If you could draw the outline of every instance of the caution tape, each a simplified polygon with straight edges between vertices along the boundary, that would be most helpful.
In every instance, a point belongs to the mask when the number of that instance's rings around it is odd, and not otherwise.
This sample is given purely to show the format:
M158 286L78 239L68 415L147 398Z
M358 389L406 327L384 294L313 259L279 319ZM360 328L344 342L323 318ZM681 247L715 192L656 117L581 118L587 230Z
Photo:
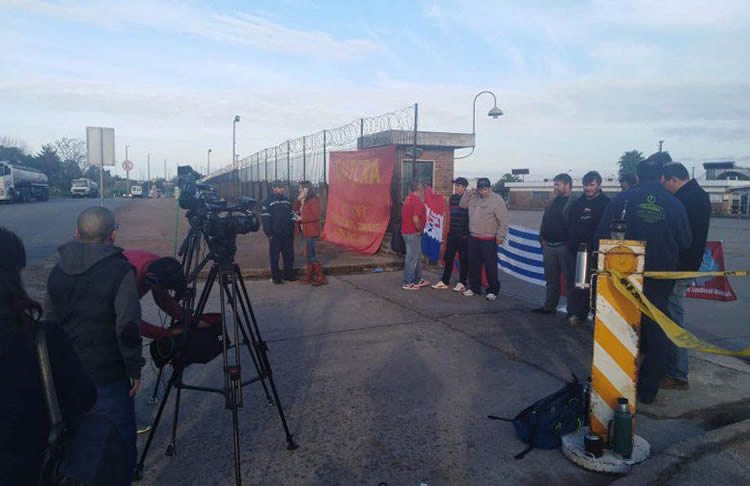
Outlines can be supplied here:
M750 276L750 271L731 271L709 272L688 272L684 271L676 272L647 271L642 274L647 278L658 279L690 279L702 277L739 276Z
M614 270L609 270L600 274L610 274L614 285L617 290L640 310L642 314L648 317L658 324L670 340L679 347L704 352L729 356L750 357L750 347L737 351L728 350L711 344L697 337L684 329L674 322L647 299L643 292L620 273ZM652 272L656 273L705 273L703 272ZM648 276L649 271L643 275Z

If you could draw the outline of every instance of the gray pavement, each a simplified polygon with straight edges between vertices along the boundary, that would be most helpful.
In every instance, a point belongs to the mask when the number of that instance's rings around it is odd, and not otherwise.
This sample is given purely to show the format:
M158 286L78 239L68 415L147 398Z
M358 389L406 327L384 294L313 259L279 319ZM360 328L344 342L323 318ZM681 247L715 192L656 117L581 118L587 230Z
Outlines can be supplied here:
M54 254L58 246L71 239L75 230L76 221L78 216L83 209L100 204L98 199L52 199L44 202L38 201L21 204L0 204L0 226L4 226L18 234L24 242L29 263L34 263ZM105 199L105 206L113 211L131 202L124 199Z
M243 480L247 484L351 484L374 485L384 481L391 485L512 484L608 484L618 478L584 471L566 460L559 451L534 451L519 461L512 456L523 449L510 424L488 421L487 413L511 417L535 400L559 388L572 370L581 377L589 376L592 337L590 328L570 328L559 317L530 315L531 303L502 295L495 303L445 290L401 291L399 272L331 277L329 286L320 288L287 284L279 288L264 280L247 283L268 346L274 374L291 428L301 448L288 452L275 410L266 406L259 384L244 389L245 405L240 414ZM148 459L143 484L233 484L231 418L219 396L186 391L183 396L176 458L163 455L171 423L172 403L168 408ZM683 441L703 436L708 428L717 426L717 417L688 412L664 415L659 407L638 415L636 428L658 454ZM750 373L699 360L695 369L710 368L708 374L721 374L728 387L724 395L712 389L713 405L741 400L745 393L737 389ZM186 381L202 385L221 384L220 359L207 365L190 367ZM659 395L673 408L688 408L694 392ZM138 405L141 414L155 411L145 401L153 385L153 372L147 371ZM149 298L143 300L146 319L158 319ZM253 365L245 359L244 376L249 376ZM215 297L209 307L216 309Z

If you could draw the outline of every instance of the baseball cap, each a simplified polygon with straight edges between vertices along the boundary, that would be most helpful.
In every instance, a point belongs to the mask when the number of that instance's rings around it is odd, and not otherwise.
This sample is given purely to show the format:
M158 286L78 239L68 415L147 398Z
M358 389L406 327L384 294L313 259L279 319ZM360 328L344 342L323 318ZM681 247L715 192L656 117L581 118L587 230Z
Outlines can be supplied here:
M458 177L458 178L452 180L452 183L455 184L460 184L464 186L469 186L468 181L466 178L462 177Z
M489 179L484 177L478 179L477 184L477 188L479 189L492 187Z

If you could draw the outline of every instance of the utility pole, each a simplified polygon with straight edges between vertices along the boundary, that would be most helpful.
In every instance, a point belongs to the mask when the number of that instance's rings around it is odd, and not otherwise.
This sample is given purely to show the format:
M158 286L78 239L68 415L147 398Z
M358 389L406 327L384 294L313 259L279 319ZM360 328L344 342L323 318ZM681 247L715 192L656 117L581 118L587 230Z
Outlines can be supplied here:
M660 140L658 141L659 147L658 152L662 152L662 148L664 141L665 140Z
M151 191L151 186L150 167L150 153L148 153L147 156L147 174L148 182L149 182L148 186L149 194Z
M130 196L130 176L129 178L130 171L126 169L126 196ZM128 151L129 145L125 145L125 160L129 162Z

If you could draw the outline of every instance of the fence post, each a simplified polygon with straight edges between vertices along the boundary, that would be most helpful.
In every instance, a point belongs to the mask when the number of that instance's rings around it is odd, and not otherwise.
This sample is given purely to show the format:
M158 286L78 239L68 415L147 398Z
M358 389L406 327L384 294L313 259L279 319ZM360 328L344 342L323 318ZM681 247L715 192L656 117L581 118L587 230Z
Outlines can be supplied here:
M274 180L278 180L278 146L276 146L275 149L275 156L274 175Z
M364 120L362 117L360 120L360 138L357 144L358 149L361 149L363 144L364 130Z
M416 174L417 147L418 120L418 103L415 103L414 112L414 122L413 145L413 149L412 172L412 179L415 178Z
M291 183L290 162L290 142L288 139L287 144L287 180L289 193L291 196Z
M265 158L264 171L265 172L264 177L264 181L267 182L268 182L268 153L267 149L264 150L265 154Z
M323 180L324 184L327 184L326 159L327 140L326 137L326 130L323 130Z
M307 137L303 136L303 169L302 180L306 180L306 138Z

